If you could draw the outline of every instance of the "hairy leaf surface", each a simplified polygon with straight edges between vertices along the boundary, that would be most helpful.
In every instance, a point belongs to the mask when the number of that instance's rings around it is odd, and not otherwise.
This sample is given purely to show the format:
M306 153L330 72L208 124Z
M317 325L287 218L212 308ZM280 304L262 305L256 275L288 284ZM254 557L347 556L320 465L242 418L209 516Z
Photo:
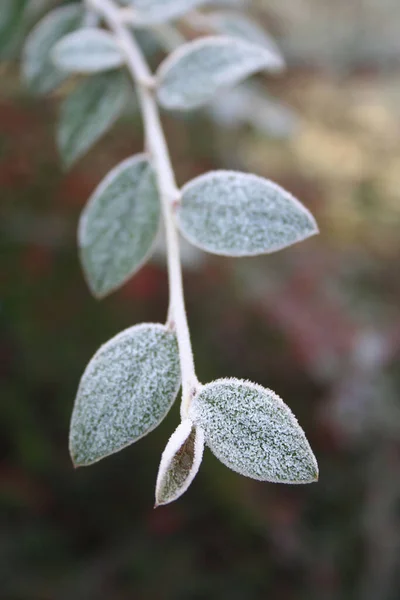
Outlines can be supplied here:
M255 479L281 483L309 483L318 479L318 467L314 456L304 433L292 412L274 392L252 383L236 379L221 379L205 385L193 400L189 412L190 419L204 430L205 441L217 458L227 466L238 473Z
M102 30L91 28L85 28L70 34L62 38L54 47L52 53L52 58L55 64L60 70L75 73L94 73L113 69L121 66L124 62L124 58L115 37L112 34Z
M200 428L196 428L188 418L182 422L171 436L162 455L156 485L156 506L166 504L177 499L186 491L196 475L200 466L202 458L204 446L204 436L203 432Z
M160 204L153 169L146 155L137 155L122 162L109 173L96 189L82 213L78 230L78 240L83 267L90 288L95 296L102 297L119 287L139 269L147 258L155 241L158 230L160 217Z
M165 417L176 397L180 384L179 354L175 334L160 324L141 324L130 328L120 333L105 344L98 350L88 365L81 379L72 416L70 432L70 450L73 461L76 466L88 465L118 451L136 441L154 429Z
M73 31L79 27L82 21L83 15L83 7L77 4L73 4L60 7L55 9L48 14L39 22L28 36L24 49L22 63L22 69L24 78L31 89L38 94L44 94L48 93L60 85L64 80L66 75L58 70L51 60L51 51L56 43L67 34Z
M166 109L185 110L197 108L211 101L217 92L222 89L231 87L258 71L265 70L275 71L280 70L281 66L271 52L255 44L228 36L208 36L187 43L177 49L161 64L157 72L158 90L158 98L161 105Z
M128 102L129 94L129 88L125 76L118 72L112 72L92 76L80 83L64 102L62 105L57 135L58 146L65 166L69 167L92 147L112 126L121 114Z
M182 188L182 198L177 210L178 225L182 233L191 243L211 253L229 256L250 256L277 251L317 233L318 229L313 216L302 204L284 189L270 181L255 175L231 171L213 171L195 178Z

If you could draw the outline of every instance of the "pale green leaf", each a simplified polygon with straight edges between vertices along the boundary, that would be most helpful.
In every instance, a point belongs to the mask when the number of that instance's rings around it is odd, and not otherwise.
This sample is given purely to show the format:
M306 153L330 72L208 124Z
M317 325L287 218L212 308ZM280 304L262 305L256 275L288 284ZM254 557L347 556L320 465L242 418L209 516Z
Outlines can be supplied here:
M31 89L35 92L41 94L49 93L64 81L66 75L58 70L51 60L51 51L54 46L62 37L78 28L82 22L83 14L83 7L77 4L70 4L72 5L63 6L53 10L37 24L28 37L24 48L22 69L24 78Z
M119 117L127 104L129 96L129 88L125 76L119 72L111 72L92 76L80 83L62 104L57 135L58 146L64 165L69 167L84 154L109 130Z
M124 64L124 58L116 39L112 34L100 29L89 28L85 28L70 34L62 38L55 46L52 51L52 60L59 70L74 73L94 73L109 70L119 67Z
M205 17L211 27L216 33L239 38L245 41L262 46L265 50L271 54L271 62L276 64L278 68L284 69L285 63L284 59L276 43L272 37L255 21L241 13L230 11L219 11L217 12L208 13Z
M202 430L194 425L189 419L185 419L178 427L170 438L162 455L157 478L156 489L156 506L169 503L177 499L186 491L196 475L199 469L202 458L204 446L204 435Z
M281 70L281 64L269 51L255 44L228 36L208 36L187 43L180 47L164 60L157 71L158 99L161 105L166 109L185 110L194 109L210 102L219 91L233 86L256 72L264 70L277 71Z
M250 256L277 251L319 232L316 223L310 212L293 196L275 183L255 175L231 171L213 171L194 179L183 187L181 201L177 208L178 225L185 238L196 246L211 253L229 256Z
M82 213L78 230L78 240L83 268L90 288L95 296L102 297L119 287L137 271L147 259L155 241L158 230L160 217L160 204L153 169L146 155L137 155L122 162L109 173L96 189Z
M161 23L176 19L180 17L187 12L203 5L209 4L212 0L124 0L124 4L131 6L135 12L134 15L134 21L137 26L143 26Z
M253 383L236 379L221 379L205 385L193 400L189 412L190 419L204 430L205 441L217 458L231 469L243 475L259 480L281 483L310 483L318 479L318 468L316 460L304 433L292 412L274 392Z
M81 379L71 420L70 435L70 449L72 460L76 466L86 466L120 450L138 440L154 429L164 418L170 409L176 397L180 384L179 353L175 334L160 324L142 324L127 329L110 340L98 350L88 365Z

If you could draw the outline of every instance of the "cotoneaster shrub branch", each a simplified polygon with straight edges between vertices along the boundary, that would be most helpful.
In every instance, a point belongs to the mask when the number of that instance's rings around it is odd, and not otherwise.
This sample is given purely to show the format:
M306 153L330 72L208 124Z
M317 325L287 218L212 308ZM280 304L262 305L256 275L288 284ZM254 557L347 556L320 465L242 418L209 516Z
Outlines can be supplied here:
M80 382L71 421L70 450L75 466L88 465L118 451L152 431L168 413L182 385L181 422L169 440L161 459L156 486L156 506L176 500L188 487L199 469L205 444L227 466L244 475L258 480L285 483L310 483L318 478L318 466L304 433L290 409L273 391L240 379L222 379L203 385L197 380L184 301L178 231L195 246L211 253L228 256L253 256L277 251L319 232L310 212L288 192L267 179L236 171L211 171L178 188L158 109L185 111L208 106L215 96L259 71L281 72L285 64L274 41L258 25L236 11L189 12L213 1L197 0L88 0L70 3L50 12L31 32L24 48L23 67L24 78L32 90L45 95L57 87L69 74L86 75L62 105L57 138L64 165L71 166L110 128L134 93L124 74L124 66L135 86L145 133L144 153L130 157L112 169L95 190L82 213L78 229L79 250L85 276L92 293L100 299L125 283L151 255L161 220L165 229L170 295L167 324L140 324L124 330L102 346L89 363ZM153 75L136 36L138 30L154 32L169 54ZM180 18L212 33L186 43L174 24Z

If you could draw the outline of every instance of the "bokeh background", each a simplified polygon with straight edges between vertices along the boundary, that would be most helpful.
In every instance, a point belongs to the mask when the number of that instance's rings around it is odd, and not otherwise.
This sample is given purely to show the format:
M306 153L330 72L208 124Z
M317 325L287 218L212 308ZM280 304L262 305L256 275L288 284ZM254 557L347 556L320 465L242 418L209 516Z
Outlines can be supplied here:
M168 302L167 276L162 252L122 289L100 303L91 298L80 271L74 234L80 212L92 190L111 166L143 147L139 115L129 114L69 173L62 172L53 140L61 91L49 98L34 99L22 86L12 51L0 61L0 129L1 329L0 598L4 600L200 600L204 599L357 600L397 600L400 596L400 274L400 6L397 0L261 0L253 3L253 14L272 31L288 61L288 71L278 78L258 78L257 83L270 96L261 107L228 98L209 112L182 119L165 115L165 125L180 184L211 168L238 168L274 179L301 199L317 217L322 234L273 256L242 260L222 259L184 249L186 299L199 379L204 382L226 375L247 378L274 389L291 406L305 430L320 464L320 482L309 486L283 486L252 481L229 471L207 451L199 474L189 491L176 503L153 511L154 486L160 455L179 418L177 405L154 433L124 451L89 468L73 471L67 449L69 419L80 375L98 346L121 330L141 321L164 321Z

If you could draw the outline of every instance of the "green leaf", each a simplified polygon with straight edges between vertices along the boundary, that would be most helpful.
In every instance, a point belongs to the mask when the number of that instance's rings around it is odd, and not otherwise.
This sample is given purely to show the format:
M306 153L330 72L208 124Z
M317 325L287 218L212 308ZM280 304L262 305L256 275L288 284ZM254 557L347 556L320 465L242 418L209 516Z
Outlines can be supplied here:
M63 36L79 27L82 21L83 15L83 10L82 6L76 4L72 4L55 9L51 12L37 24L28 37L23 52L23 62L22 69L24 78L31 89L38 94L45 94L50 92L61 84L65 79L66 75L58 70L53 63L50 56L52 48Z
M209 4L211 0L124 0L124 4L130 5L134 9L135 25L140 26L152 25L169 21L178 18L187 12L205 4Z
M112 126L117 120L127 104L129 88L125 76L118 72L95 75L80 83L62 105L57 136L58 147L65 166L69 167L92 147Z
M204 435L202 430L194 426L190 420L186 418L178 427L170 438L162 455L156 485L156 507L165 504L169 503L177 499L186 491L196 475L199 469L202 458L204 446Z
M226 88L232 87L249 76L261 70L279 71L282 67L281 62L269 51L255 44L228 36L208 36L187 43L175 50L160 66L157 72L158 98L161 105L166 109L185 110L197 108L210 102L217 93Z
M283 69L285 65L284 59L277 45L273 39L258 23L242 14L234 11L219 11L206 14L205 18L216 33L239 38L245 41L261 46L271 54L271 60Z
M148 257L154 243L158 231L160 216L160 204L153 169L146 155L137 155L122 162L109 173L96 189L82 213L78 230L78 240L83 267L90 288L95 296L102 297L119 287L141 267Z
M117 335L100 348L89 363L81 379L72 415L70 431L70 449L72 460L76 466L86 466L120 450L138 440L154 429L164 418L170 409L177 395L180 384L179 352L175 334L160 324L141 324L130 328Z
M58 69L72 73L94 73L109 70L122 66L124 63L124 58L116 39L112 34L100 29L89 28L85 28L65 36L55 45L52 51L52 59Z
M229 256L250 256L277 251L317 233L318 229L313 216L302 204L284 189L270 181L255 175L231 171L214 171L197 177L183 187L181 201L177 208L178 225L185 238L196 246L211 253Z
M280 483L310 483L318 479L318 468L316 460L304 433L292 412L274 392L253 383L236 379L220 379L204 386L193 400L189 412L189 418L204 430L205 441L217 458L231 469L241 474L254 479Z

